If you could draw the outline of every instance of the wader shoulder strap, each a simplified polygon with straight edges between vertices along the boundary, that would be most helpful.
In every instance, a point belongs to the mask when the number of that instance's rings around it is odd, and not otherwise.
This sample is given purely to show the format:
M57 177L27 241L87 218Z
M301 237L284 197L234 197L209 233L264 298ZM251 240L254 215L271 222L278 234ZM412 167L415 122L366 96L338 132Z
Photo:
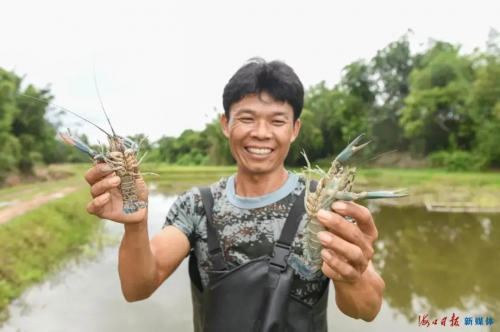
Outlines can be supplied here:
M292 207L280 237L279 242L287 245L291 245L295 236L299 224L295 222L303 215L305 211L304 200L305 192L308 188L305 188L301 195L297 198ZM312 180L310 186L310 191L316 191L317 182ZM290 224L288 220L292 221Z
M315 189L316 183L312 182L310 188L306 187L296 199L292 207L279 239L275 244L269 268L267 281L264 288L262 303L256 323L256 325L253 331L285 331L290 300L290 293L292 288L294 272L293 268L288 263L288 258L290 254L293 241L303 215L305 211L304 201L306 190Z
M227 270L227 265L224 259L223 255L213 222L212 214L214 199L213 201L213 196L209 187L202 187L204 188L199 188L201 195L202 200L204 207L207 220L207 237L209 258L212 262L214 271L218 271Z
M275 245L271 261L271 265L274 265L282 270L286 269L287 263L287 258L290 252L292 244L299 226L302 215L305 213L305 207L304 202L306 187L296 199L287 218L279 239ZM309 191L316 191L317 181L311 181Z

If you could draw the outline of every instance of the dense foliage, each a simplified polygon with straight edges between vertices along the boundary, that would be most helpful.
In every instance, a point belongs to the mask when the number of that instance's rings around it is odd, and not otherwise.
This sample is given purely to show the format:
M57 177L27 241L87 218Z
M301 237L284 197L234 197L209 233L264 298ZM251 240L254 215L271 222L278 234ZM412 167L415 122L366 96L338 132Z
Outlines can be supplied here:
M88 160L85 156L79 153L60 140L56 139L56 134L57 123L53 123L47 120L46 116L47 110L44 103L18 95L17 92L50 101L52 97L49 89L38 89L30 85L21 91L21 85L22 79L13 73L0 68L0 180L10 173L18 171L25 175L32 175L34 164L41 163L49 164L68 161L73 162ZM87 140L83 135L82 139Z
M302 149L306 150L310 159L333 158L356 134L365 133L373 142L365 152L366 157L393 150L403 151L419 157L427 157L429 167L445 167L450 170L488 169L500 167L500 145L496 140L500 131L500 34L491 29L485 50L464 54L458 46L440 41L430 41L425 51L411 53L408 33L381 50L369 61L359 60L345 66L340 82L331 88L324 81L306 90L305 108L301 117L302 125L299 137L292 145L287 161L290 166L303 165ZM0 176L13 171L31 173L35 163L75 162L87 160L84 155L62 143L56 136L57 123L50 123L46 118L45 104L16 95L22 79L0 68ZM227 141L220 127L220 114L202 131L186 130L178 137L163 137L154 143L145 138L140 148L150 150L149 161L181 165L230 165L234 163ZM50 89L37 89L29 85L23 93L50 100ZM139 133L134 139L139 140L145 136Z

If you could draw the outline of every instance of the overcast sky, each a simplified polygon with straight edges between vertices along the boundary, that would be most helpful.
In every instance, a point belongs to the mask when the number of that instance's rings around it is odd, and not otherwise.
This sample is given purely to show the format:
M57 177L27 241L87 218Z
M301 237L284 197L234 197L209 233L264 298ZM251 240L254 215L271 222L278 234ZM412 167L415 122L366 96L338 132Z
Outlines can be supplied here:
M93 76L93 62L95 58L98 82L103 102L117 132L126 135L145 132L153 141L163 136L178 136L185 129L201 130L214 115L214 106L222 113L222 90L232 74L250 57L260 56L267 60L282 59L294 68L306 88L325 79L330 85L338 82L341 69L350 62L373 57L377 51L398 38L411 28L414 32L410 41L416 47L432 38L463 45L465 51L484 47L490 27L500 29L500 0L446 1L442 0L394 1L234 1L44 1L0 0L0 67L26 76L25 83L31 83L40 88L50 84L56 103L76 112L104 128L108 128L95 91ZM93 143L104 138L102 133L67 114L65 124L74 130L86 133Z

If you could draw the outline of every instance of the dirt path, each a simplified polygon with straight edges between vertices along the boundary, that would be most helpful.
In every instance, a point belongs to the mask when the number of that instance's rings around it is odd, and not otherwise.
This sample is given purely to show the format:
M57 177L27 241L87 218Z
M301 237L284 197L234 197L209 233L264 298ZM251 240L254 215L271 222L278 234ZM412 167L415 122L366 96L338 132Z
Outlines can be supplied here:
M26 201L21 202L17 204L4 208L0 210L0 225L5 223L16 217L20 216L29 211L37 208L51 201L56 199L61 198L75 191L81 187L75 186L63 189L53 193L42 195L38 195Z

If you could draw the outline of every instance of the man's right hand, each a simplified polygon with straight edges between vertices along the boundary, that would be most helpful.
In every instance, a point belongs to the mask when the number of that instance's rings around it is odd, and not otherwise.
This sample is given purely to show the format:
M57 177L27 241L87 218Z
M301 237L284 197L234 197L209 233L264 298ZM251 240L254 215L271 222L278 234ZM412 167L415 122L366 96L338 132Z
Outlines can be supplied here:
M119 273L122 291L126 300L130 302L143 300L149 297L177 268L190 251L190 243L187 236L178 228L172 225L165 227L150 240L147 225L147 207L132 214L123 214L123 199L119 188L120 178L111 171L101 171L111 168L107 165L102 163L89 169L85 175L85 179L90 185L93 199L87 206L88 212L101 218L111 220L125 225L125 230L119 250ZM141 176L136 176L136 183L138 190L138 200L148 202L148 189ZM139 173L138 168L134 172Z
M91 168L86 172L85 177L86 181L91 185L91 193L93 200L87 206L87 210L89 214L93 214L102 219L106 219L125 224L136 224L144 221L147 217L147 207L139 210L132 214L125 214L123 211L123 201L120 189L119 187L121 180L113 171L104 171L110 168L108 165L102 163ZM148 189L142 177L143 176L137 176L136 181L138 192L137 196L139 201L148 201ZM104 170L103 172L100 168Z

